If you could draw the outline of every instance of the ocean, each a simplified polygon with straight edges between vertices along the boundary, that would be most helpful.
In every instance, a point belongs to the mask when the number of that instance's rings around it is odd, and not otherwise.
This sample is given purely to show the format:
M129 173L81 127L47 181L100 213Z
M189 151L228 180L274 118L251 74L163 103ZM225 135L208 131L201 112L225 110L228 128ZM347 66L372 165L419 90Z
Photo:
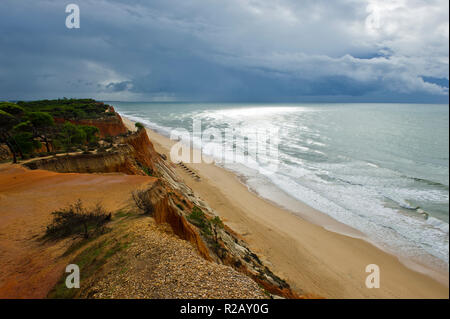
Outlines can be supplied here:
M219 165L233 171L243 178L251 190L281 206L285 206L277 194L284 193L364 233L370 241L401 256L425 263L443 263L448 269L449 249L449 106L432 104L344 104L340 103L320 104L179 103L107 102L115 107L117 111L133 120L138 121L161 134L169 136L174 129L192 132L194 121L201 122L202 131L213 129L222 132L233 129L233 135L224 133L221 139L211 140L205 148L194 136L194 146L203 147L205 153L222 161ZM273 140L264 151L253 147L252 139L259 139L253 132L263 129L269 132L269 140ZM236 150L246 146L240 153L248 156L235 156ZM236 143L236 136L243 139L244 144ZM271 164L276 164L276 169L265 169Z

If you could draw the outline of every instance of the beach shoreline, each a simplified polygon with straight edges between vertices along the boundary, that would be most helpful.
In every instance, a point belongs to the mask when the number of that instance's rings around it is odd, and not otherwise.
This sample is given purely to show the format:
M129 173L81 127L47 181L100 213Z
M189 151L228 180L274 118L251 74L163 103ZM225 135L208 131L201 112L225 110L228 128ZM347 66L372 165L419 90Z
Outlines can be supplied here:
M185 182L190 187L208 203L228 225L245 239L248 243L276 273L287 280L294 289L323 296L329 298L448 298L448 272L438 272L425 266L411 263L407 260L401 260L391 252L386 252L370 242L364 234L346 225L342 224L325 214L295 200L295 204L301 214L295 213L263 198L254 192L234 173L216 165L203 163L185 163L189 168L201 177L201 182L194 179L190 174L180 167L175 168ZM164 154L170 158L170 147L176 142L148 128L147 132L157 151ZM380 268L381 286L377 289L368 289L365 285L366 274L365 267L369 264L377 264ZM124 124L130 129L134 131L134 122L122 115ZM285 201L294 200L286 195Z

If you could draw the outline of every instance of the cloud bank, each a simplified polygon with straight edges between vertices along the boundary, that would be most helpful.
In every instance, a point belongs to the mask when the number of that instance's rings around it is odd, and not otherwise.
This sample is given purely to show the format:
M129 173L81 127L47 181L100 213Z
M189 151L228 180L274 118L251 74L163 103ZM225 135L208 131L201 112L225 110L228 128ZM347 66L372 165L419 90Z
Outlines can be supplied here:
M449 4L447 0L396 0L392 1L372 0L342 0L338 1L310 0L232 0L222 1L186 0L182 1L166 0L81 0L73 2L79 5L81 14L81 29L69 29L65 28L65 2L53 0L1 0L0 8L0 99L23 99L65 97L91 97L107 100L275 101L359 101L448 102L449 64Z

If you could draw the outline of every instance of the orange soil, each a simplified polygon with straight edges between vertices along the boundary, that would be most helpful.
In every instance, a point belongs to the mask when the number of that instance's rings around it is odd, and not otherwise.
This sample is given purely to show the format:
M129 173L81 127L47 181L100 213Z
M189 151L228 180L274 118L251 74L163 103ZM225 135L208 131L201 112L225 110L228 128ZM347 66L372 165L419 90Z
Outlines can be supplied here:
M61 275L69 261L70 257L61 257L71 243L71 239L57 242L45 242L39 239L44 234L46 225L52 220L51 212L75 202L79 197L87 207L101 202L106 209L114 211L127 205L132 190L154 180L150 177L115 174L63 174L39 170L28 170L18 165L2 164L0 168L0 298L43 298L55 284Z

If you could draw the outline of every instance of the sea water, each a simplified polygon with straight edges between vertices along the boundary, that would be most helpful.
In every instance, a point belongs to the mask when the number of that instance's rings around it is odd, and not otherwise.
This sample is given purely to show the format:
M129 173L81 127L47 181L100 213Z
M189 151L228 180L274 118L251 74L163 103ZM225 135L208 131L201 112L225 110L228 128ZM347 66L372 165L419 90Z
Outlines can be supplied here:
M373 242L400 255L425 262L431 262L430 256L443 263L448 270L449 241L449 106L433 104L304 104L185 103L109 102L117 111L133 120L139 121L167 137L175 129L186 129L192 131L193 121L201 121L202 129L215 128L220 130L233 129L237 135L251 139L252 135L247 133L262 128L277 131L277 170L266 172L258 168L266 164L268 159L250 151L251 162L238 156L233 162L223 163L224 167L244 176L247 186L262 196L277 202L277 192L282 192L362 232ZM230 156L236 145L224 135L221 145ZM212 156L216 155L213 148L204 151Z

